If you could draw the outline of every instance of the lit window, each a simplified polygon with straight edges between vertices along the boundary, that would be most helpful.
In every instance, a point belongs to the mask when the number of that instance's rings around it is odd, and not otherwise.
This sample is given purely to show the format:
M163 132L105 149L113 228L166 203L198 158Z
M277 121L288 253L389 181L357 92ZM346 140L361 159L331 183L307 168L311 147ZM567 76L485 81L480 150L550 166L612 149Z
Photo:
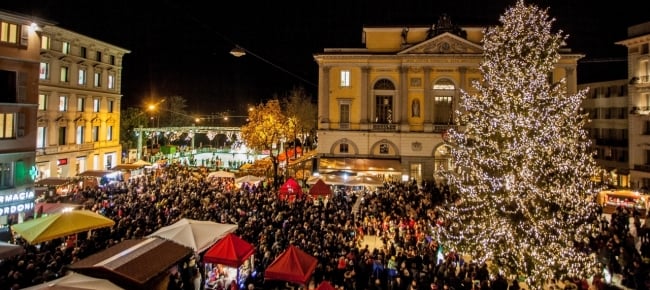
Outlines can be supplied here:
M44 94L39 94L39 98L38 109L40 111L45 111L47 108L47 101L48 95Z
M71 48L71 46L69 42L63 42L62 45L62 53L66 54L70 54Z
M4 189L6 188L10 188L14 186L13 179L14 181L13 170L14 166L12 162L2 162L4 163L0 163L0 188Z
M43 80L49 79L49 63L40 62L40 68L39 77L42 81Z
M78 97L77 100L77 111L80 112L84 112L85 108L85 98L83 97Z
M0 139L9 139L14 138L16 137L15 132L15 124L16 114L14 113L0 113Z
M82 68L78 70L78 84L81 85L85 85L87 81L87 74L86 69Z
M94 142L98 142L99 140L99 126L93 126L92 129L92 133L91 131L92 137L92 141Z
M49 49L50 47L50 37L46 35L42 35L41 38L41 49Z
M63 112L67 111L68 105L68 97L66 96L60 96L59 99L59 111Z
M343 87L350 87L350 71L348 70L341 70L340 75L340 86Z
M68 82L69 68L65 66L62 66L60 69L60 81L64 83L66 83Z
M100 87L101 85L101 73L99 72L95 72L94 77L94 86L96 87Z
M107 126L107 134L106 138L107 141L111 141L113 136L113 126Z
M108 76L108 89L114 89L114 75L110 74Z
M36 147L39 148L44 148L46 144L46 127L38 127L37 130L37 140Z
M13 23L1 22L0 29L0 42L16 44L18 43L18 25Z
M76 131L76 144L83 144L84 140L84 126L77 126Z
M93 99L93 112L99 112L100 110L100 99Z

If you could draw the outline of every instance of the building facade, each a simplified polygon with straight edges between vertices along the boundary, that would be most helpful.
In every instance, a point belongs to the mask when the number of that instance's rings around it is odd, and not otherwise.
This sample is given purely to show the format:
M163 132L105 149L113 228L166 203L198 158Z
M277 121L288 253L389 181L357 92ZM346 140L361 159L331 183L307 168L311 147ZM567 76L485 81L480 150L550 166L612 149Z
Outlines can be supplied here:
M583 107L590 120L588 128L595 153L595 159L603 170L601 178L606 181L620 187L629 187L629 141L628 118L630 114L628 90L628 79L588 83L578 85L579 90L589 89L588 95L583 102Z
M71 177L88 170L104 170L109 169L121 163L121 146L119 141L122 64L123 56L131 51L55 26L47 26L43 28L40 45L40 61L36 142L36 163L40 178L55 177Z
M641 24L629 27L626 39L615 43L627 47L628 53L628 70L629 100L628 109L630 110L629 125L629 162L631 185L632 188L650 189L650 22L646 22Z
M8 225L22 221L24 213L33 210L35 194L34 185L35 167L36 121L38 93L38 77L40 50L39 27L45 23L36 23L28 17L8 12L0 11L0 233L9 234Z
M318 118L318 170L321 174L334 171L348 171L378 176L386 180L435 180L436 172L450 167L450 150L444 143L446 130L458 126L455 122L461 91L475 93L471 83L482 78L478 68L483 56L481 43L484 27L460 27L452 24L448 17L444 16L433 26L364 27L361 35L365 48L329 48L313 56L319 67ZM555 81L566 77L568 94L577 93L576 65L578 60L584 55L571 53L569 49L562 49L561 58L551 77Z

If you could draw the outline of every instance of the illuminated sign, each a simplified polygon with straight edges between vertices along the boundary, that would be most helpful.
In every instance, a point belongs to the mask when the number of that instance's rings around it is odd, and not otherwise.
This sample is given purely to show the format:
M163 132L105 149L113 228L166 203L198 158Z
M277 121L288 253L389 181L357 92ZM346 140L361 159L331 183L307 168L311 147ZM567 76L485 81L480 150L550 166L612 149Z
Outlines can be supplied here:
M66 158L62 158L64 159L58 159L57 161L57 165L61 166L62 165L67 165L68 163L68 159Z
M24 192L2 195L0 195L0 216L18 213L33 210L34 206L34 201L35 195L33 191Z

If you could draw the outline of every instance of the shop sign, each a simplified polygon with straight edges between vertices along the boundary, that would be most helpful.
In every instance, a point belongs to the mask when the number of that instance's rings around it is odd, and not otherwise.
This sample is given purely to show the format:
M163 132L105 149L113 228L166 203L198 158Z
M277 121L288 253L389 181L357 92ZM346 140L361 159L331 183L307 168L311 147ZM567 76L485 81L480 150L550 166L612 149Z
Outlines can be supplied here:
M34 201L35 195L33 191L23 192L10 194L0 195L0 216L2 216L33 210L34 206Z
M67 165L68 163L68 159L66 158L62 158L64 159L59 159L57 160L57 164L58 166Z

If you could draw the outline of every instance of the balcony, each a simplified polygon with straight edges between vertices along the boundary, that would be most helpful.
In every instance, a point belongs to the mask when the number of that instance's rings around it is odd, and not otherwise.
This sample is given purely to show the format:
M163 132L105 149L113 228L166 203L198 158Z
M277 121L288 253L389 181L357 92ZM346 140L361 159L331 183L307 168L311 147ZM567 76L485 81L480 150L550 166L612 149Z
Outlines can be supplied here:
M459 126L455 125L446 125L434 124L433 127L433 132L437 133L441 133L446 132L451 129L453 129L457 131Z
M650 172L650 164L635 164L634 166L634 170L646 172Z
M373 123L372 126L371 130L373 131L390 132L396 132L399 130L399 126L397 124L377 123Z

